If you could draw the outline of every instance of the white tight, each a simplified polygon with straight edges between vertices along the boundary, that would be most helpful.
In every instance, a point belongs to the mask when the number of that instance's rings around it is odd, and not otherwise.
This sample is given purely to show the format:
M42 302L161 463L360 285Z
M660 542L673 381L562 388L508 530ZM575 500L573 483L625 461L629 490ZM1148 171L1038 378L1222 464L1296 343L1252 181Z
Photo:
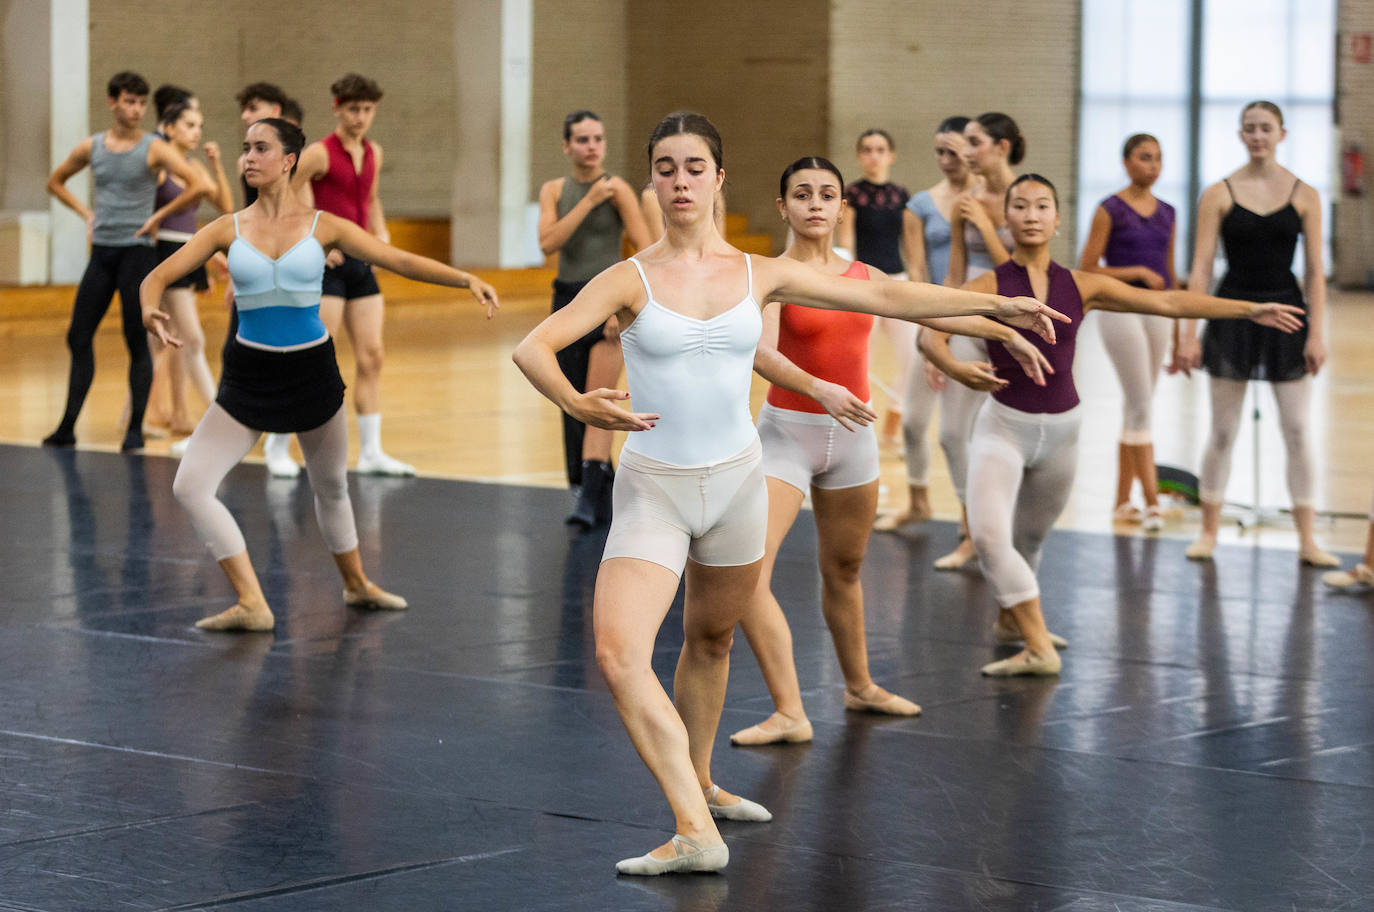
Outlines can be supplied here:
M261 434L236 421L217 404L212 404L193 432L173 484L174 495L191 516L192 523L217 561L246 551L246 543L234 518L215 494L226 475L253 447ZM341 554L356 549L358 541L346 477L347 421L342 405L330 420L315 429L297 434L314 496L316 518L330 553Z
M970 446L967 505L969 531L989 585L999 606L1005 609L1038 596L1037 569L1044 540L1067 503L1076 469L1078 434L1082 416L1078 407L1060 414L1030 414L1004 406L989 398L977 417Z
M980 408L989 397L987 393L971 389L950 379L939 395L941 410L939 441L946 458L953 485L960 502L967 504L967 483L970 461L969 443ZM960 361L987 361L986 342L980 339L956 335L949 339L950 353Z
M913 344L913 356L907 374L907 383L904 393L902 426L904 445L904 457L908 482L911 486L922 487L929 485L930 450L927 440L927 432L939 394L931 388L927 378L925 358Z
M1248 381L1211 377L1210 381L1212 428L1203 460L1199 488L1200 500L1215 504L1223 503L1231 466L1231 454L1243 410ZM1279 419L1287 457L1287 480L1293 507L1308 507L1314 504L1314 472L1307 434L1310 393L1310 375L1296 381L1269 383L1277 404Z
M1124 410L1121 442L1130 445L1151 444L1151 411L1152 399L1171 334L1171 322L1168 318L1150 315L1101 312L1098 317L1100 333L1106 350L1120 380L1124 398Z

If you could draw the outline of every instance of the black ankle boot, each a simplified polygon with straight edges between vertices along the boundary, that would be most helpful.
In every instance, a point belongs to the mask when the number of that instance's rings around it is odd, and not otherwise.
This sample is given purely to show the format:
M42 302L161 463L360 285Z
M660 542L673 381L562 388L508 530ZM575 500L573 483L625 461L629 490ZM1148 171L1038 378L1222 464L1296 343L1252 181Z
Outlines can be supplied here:
M596 525L599 519L599 507L604 491L609 494L611 474L611 469L608 463L598 460L584 460L582 464L582 485L573 511L566 519L566 524L582 526L586 530Z
M608 463L600 463L604 467L605 477L598 500L595 506L595 517L598 524L610 525L613 515L614 468Z

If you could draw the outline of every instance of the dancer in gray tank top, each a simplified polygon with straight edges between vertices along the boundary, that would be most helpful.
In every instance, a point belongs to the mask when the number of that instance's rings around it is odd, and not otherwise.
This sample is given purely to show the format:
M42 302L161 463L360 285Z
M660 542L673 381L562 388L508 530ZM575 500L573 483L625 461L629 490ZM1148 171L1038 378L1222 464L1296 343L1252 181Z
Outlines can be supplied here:
M157 263L154 241L159 225L168 216L192 206L214 189L169 143L141 130L140 123L147 109L149 86L137 73L120 72L107 84L112 127L79 143L48 179L47 191L87 221L92 255L77 291L67 339L71 360L66 408L59 427L42 442L49 446L74 446L75 425L94 376L93 337L117 290L120 296L123 333L129 353L130 417L121 448L125 452L143 447L142 423L152 376L152 366L139 306L138 285ZM187 191L154 212L157 171L166 170L185 186ZM94 176L94 210L86 206L64 184L88 165Z
M591 279L620 261L622 238L626 235L638 251L653 243L634 191L627 182L604 171L605 137L601 121L592 111L578 110L566 116L563 126L563 152L574 166L572 176L547 181L540 189L539 243L545 255L559 254L552 308L555 312L566 306ZM580 487L577 503L566 522L588 528L611 520L611 432L588 426L563 413L565 463L569 484ZM614 318L557 353L558 361L565 377L580 391L614 387L618 382L623 365Z

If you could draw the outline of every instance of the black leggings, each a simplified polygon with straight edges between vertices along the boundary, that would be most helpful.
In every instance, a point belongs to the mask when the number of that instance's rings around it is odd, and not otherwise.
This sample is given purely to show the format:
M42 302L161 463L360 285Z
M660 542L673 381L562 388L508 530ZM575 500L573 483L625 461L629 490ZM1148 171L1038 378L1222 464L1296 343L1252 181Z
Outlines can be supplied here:
M157 263L155 247L142 245L126 246L92 245L90 260L76 292L71 322L66 337L71 356L68 396L64 416L56 434L68 437L73 435L75 425L94 377L93 339L100 322L108 310L116 290L120 295L123 335L130 355L129 380L131 403L129 434L141 431L153 371L139 301L139 285Z
M591 348L604 339L604 328L599 327L555 354L564 375L579 393L585 391ZM565 467L570 485L581 485L582 449L586 426L565 412L562 415L564 437ZM556 312L566 306L587 283L573 283L555 279L552 311Z

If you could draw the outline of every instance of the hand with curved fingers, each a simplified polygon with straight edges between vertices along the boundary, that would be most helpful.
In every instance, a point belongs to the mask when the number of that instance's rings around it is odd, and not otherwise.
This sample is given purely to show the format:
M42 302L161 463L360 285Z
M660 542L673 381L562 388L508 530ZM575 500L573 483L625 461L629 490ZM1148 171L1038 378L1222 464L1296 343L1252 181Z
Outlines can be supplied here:
M1009 325L1033 331L1053 345L1057 340L1052 320L1070 324L1072 321L1069 317L1051 308L1032 297L999 297L996 317Z
M618 179L606 173L601 179L594 182L588 190L586 195L593 207L612 197L616 191Z
M985 207L970 193L965 192L958 197L956 204L963 219L973 224L983 234L990 233L995 227Z
M1150 268L1143 266L1136 267L1135 280L1141 282L1150 290L1164 290L1166 286L1166 281L1164 277Z
M658 414L629 412L615 405L615 401L630 399L629 392L615 389L599 388L579 395L575 405L568 411L572 416L587 425L610 430L641 431L653 428L659 418Z
M497 293L494 287L475 276L471 276L468 288L478 303L485 306L487 319L491 319L499 308L499 303Z
M1307 371L1314 376L1319 372L1327 357L1326 347L1321 339L1310 335L1304 347L1304 355Z
M1008 381L998 378L995 373L995 369L989 362L959 362L953 366L953 371L950 375L953 379L974 390L984 392L990 392L1002 389L1008 385Z
M175 348L181 348L183 344L181 340L171 334L168 330L168 325L171 318L169 314L159 309L143 310L142 317L142 322L146 331L157 337L163 345L169 345Z
M1192 333L1179 331L1169 364L1165 368L1167 373L1172 374L1182 373L1186 377L1191 377L1191 370L1197 370L1201 368L1202 357L1200 341L1196 335Z
M947 378L945 374L932 364L928 360L925 364L925 370L927 383L930 389L936 392L941 392L947 387Z
M156 214L148 218L138 230L134 234L135 237L155 237L160 226L161 220Z
M343 264L345 259L345 255L339 248L335 247L327 251L325 263L327 268L335 268Z
M827 381L818 381L810 396L825 408L826 412L848 431L856 431L855 425L862 427L867 426L877 419L878 415L870 407L855 396L843 385Z
M205 141L202 146L202 150L208 162L213 166L219 165L221 158L220 148L217 142L213 141Z
M1048 360L1041 351L1018 333L1002 345L1022 367L1028 377L1037 385L1046 386L1045 374L1054 374L1053 368Z
M1247 318L1260 325L1278 329L1286 333L1292 333L1301 328L1303 323L1304 310L1300 307L1272 302L1253 304Z

